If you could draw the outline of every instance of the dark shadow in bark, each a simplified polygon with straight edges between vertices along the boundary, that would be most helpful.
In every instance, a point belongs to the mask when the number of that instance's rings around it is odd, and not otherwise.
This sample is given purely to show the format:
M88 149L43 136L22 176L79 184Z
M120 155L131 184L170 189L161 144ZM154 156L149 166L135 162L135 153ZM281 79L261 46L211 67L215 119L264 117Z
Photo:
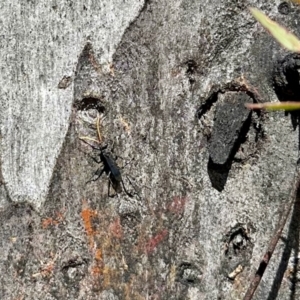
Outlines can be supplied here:
M222 165L213 163L213 162L210 156L209 161L207 167L208 174L213 188L214 188L220 192L223 190L227 181L229 171L230 171L232 163L232 159L226 163Z
M77 104L77 109L79 110L83 110L96 109L98 112L103 114L106 110L105 107L101 101L102 100L94 97L85 97L87 98L83 98L80 103Z
M197 115L199 119L210 110L214 103L218 101L214 115L214 124L209 139L208 153L209 152L208 172L213 188L214 188L221 192L223 190L228 178L228 174L231 168L234 158L242 143L244 143L251 124L251 112L245 107L245 103L253 103L253 97L244 91L227 89L222 92L215 87L212 90L210 95L197 111Z
M300 82L299 84L300 77L299 73L300 69L300 54L293 53L287 55L282 59L276 62L274 67L273 76L273 83L275 92L277 96L280 101L300 101Z
M246 140L246 136L249 130L251 123L251 113L244 123L242 127L238 137L231 151L230 155L226 162L224 164L220 164L214 163L211 157L212 156L210 156L207 167L209 177L212 184L213 188L217 189L220 193L223 190L227 181L228 175L230 170L236 154L240 147Z
M196 115L198 118L199 119L210 110L212 106L218 99L218 94L220 91L218 90L214 91L213 89L213 91L209 97L206 100L197 110Z
M276 62L274 67L273 78L273 82L274 90L279 100L283 102L286 101L300 101L300 73L299 75L300 67L300 54L293 53L287 55L282 59ZM300 111L293 111L291 112L286 112L286 115L290 113L292 124L295 131L300 122Z
M298 256L299 248L300 220L300 189L298 189L296 202L295 202L289 227L287 237L285 241L285 246L277 272L275 277L273 281L272 287L267 300L272 300L277 299L278 294L283 278L288 266L288 264L292 251L294 251L294 257L293 266L289 278L291 282L291 288L290 300L296 300L296 294L295 296L297 281L298 281L297 276L297 272L299 268L299 261Z

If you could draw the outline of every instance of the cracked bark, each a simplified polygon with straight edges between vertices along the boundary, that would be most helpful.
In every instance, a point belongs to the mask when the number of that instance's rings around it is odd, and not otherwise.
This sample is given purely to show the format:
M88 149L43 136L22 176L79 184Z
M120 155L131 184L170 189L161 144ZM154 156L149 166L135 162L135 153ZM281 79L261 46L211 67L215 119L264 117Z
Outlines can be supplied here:
M278 222L283 205L287 201L296 168L299 138L296 128L298 116L281 113L250 114L241 107L232 105L237 101L268 101L280 98L287 86L290 94L291 84L285 84L285 73L278 68L287 54L255 22L242 2L157 1L131 2L117 1L85 5L62 2L58 5L50 3L42 7L32 1L20 6L5 7L0 14L6 25L1 29L4 42L0 52L1 74L1 184L0 188L1 220L1 299L213 299L242 299ZM299 249L299 210L295 207L254 299L297 299L299 295L298 261ZM101 136L121 169L124 185L132 196L110 186L110 193L115 197L108 197L108 178L102 175L98 181L87 184L100 166L91 158L100 154L78 138L85 136L97 139L95 124L98 115L101 120ZM297 32L298 9L291 4L276 6L264 4L264 11ZM280 92L272 85L280 80ZM250 6L259 6L253 0Z

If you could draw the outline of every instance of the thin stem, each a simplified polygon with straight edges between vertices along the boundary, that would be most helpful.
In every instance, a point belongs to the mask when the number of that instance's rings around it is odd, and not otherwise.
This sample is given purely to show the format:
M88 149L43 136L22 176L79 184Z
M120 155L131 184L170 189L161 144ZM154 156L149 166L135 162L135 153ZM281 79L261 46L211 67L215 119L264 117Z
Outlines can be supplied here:
M274 251L279 239L280 239L282 232L287 220L293 206L297 197L297 193L299 188L300 180L300 173L297 166L296 174L294 177L291 190L289 197L290 201L286 207L283 211L280 217L274 234L269 243L267 250L264 255L256 272L244 297L244 300L251 300L259 284L266 269Z

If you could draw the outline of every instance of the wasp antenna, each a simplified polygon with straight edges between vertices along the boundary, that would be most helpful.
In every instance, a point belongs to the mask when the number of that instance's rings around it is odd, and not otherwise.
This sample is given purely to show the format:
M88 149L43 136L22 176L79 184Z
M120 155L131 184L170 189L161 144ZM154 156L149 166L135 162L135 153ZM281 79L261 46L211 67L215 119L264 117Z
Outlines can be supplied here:
M100 142L95 139L85 136L81 136L80 138L79 136L79 139L85 141L86 140L96 142L98 144L100 144Z
M97 118L96 128L97 126L97 131L99 142L100 144L102 142L102 138L100 130L100 117Z

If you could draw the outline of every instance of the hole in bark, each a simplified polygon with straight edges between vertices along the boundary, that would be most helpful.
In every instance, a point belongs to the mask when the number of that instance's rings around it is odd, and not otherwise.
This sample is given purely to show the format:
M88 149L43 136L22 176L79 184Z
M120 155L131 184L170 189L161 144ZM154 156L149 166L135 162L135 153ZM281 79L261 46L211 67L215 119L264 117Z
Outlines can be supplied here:
M225 248L224 255L230 260L237 256L239 256L242 252L246 250L247 248L251 243L251 242L249 234L249 229L241 224L239 223L231 229L225 236L224 240L225 244Z
M197 68L197 63L193 60L189 60L186 62L187 68L187 69L186 73L189 74L194 74L196 72Z
M70 268L74 268L76 267L84 264L84 261L79 259L78 257L73 257L75 258L71 258L63 264L62 269L63 270L68 270Z
M78 105L78 110L83 110L96 109L98 112L103 114L105 111L106 110L103 104L100 99L93 97L86 97L85 99L84 97Z
M245 249L247 244L249 240L249 238L247 234L245 229L242 227L240 227L230 234L229 241L229 246L231 246L234 254L238 254L241 250ZM226 256L226 252L225 250L225 254ZM228 253L228 248L227 251Z
M288 15L290 11L290 7L289 3L285 2L283 2L279 4L278 7L278 12L283 15Z
M65 285L73 285L80 281L81 279L85 277L87 265L87 260L79 257L73 257L64 262L61 268L61 271L63 275Z
M191 263L187 262L184 262L179 265L177 275L177 281L178 281L185 285L192 285L196 284L200 282L202 277L202 273L196 266Z
M250 233L256 231L250 223L245 224L238 223L230 229L225 235L223 239L224 245L223 247L224 249L222 261L222 272L226 278L232 277L232 273L240 264L242 268L249 265L251 258L254 245L251 241Z
M197 71L197 63L193 60L188 60L185 64L187 68L186 70L186 74L189 80L189 82L191 85L195 83L196 79L195 80L195 76L194 76Z

